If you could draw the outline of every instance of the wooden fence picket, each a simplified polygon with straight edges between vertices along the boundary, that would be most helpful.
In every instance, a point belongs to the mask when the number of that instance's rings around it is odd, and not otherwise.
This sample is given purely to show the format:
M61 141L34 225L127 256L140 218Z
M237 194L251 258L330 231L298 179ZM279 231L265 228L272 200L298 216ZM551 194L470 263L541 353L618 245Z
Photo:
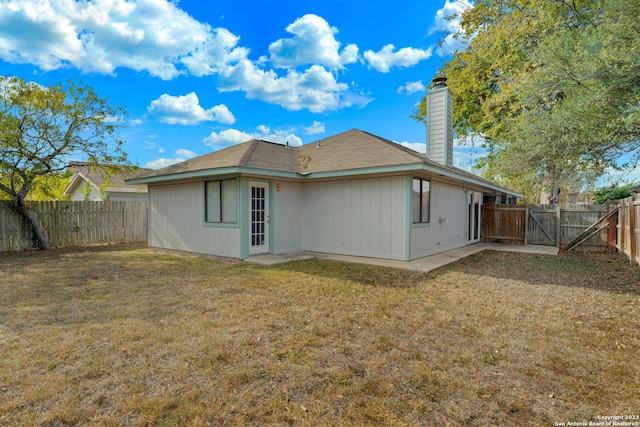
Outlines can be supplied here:
M574 239L594 222L608 212L608 207L604 205L577 206L573 205L494 205L488 204L483 206L483 238L485 242L544 245L562 247ZM581 245L579 251L608 251L608 226L587 239Z
M112 243L124 241L146 241L148 230L147 203L134 201L101 202L93 201L48 201L44 202L27 202L28 206L38 212L41 220L48 233L52 247L107 243ZM33 233L18 214L10 208L8 202L0 202L0 252L4 251L32 249L34 245Z

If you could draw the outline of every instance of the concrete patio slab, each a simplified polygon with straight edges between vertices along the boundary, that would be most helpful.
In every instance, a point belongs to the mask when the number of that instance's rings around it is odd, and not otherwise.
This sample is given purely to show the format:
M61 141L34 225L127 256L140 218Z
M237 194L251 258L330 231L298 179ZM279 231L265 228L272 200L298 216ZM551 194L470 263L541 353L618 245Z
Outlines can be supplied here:
M264 265L272 265L292 261L316 258L355 263L359 263L380 266L425 272L430 271L484 250L491 250L557 256L558 248L549 246L529 245L525 246L519 245L509 245L490 243L478 243L460 248L409 261L404 261L344 255L329 254L303 251L277 255L266 254L253 256L246 259L245 262Z

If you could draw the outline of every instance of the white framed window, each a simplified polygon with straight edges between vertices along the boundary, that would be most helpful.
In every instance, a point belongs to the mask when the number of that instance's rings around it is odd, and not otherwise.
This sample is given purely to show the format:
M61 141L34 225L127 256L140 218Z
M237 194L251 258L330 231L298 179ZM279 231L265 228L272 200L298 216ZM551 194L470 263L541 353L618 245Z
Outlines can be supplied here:
M205 182L205 222L210 223L237 223L237 179L209 181Z
M414 178L413 181L412 195L413 193L412 202L413 222L414 224L423 223L430 223L430 181L428 180L418 178Z

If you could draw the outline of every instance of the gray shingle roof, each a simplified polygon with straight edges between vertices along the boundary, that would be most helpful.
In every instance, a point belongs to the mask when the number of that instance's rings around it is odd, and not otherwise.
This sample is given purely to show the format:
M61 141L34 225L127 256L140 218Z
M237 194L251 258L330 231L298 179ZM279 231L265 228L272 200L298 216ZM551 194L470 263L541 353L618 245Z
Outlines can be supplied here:
M396 165L404 165L421 163L426 159L418 153L393 142L359 130L355 129L298 148L299 155L311 157L305 172L323 172L380 167Z
M313 143L298 147L288 147L284 145L260 140L252 140L154 171L144 174L138 178L147 178L229 167L242 167L281 172L306 173L355 169L420 163L425 160L419 154L400 145L368 133L354 129Z
M157 170L146 173L137 178L147 178L213 169L217 169L233 167L243 167L288 172L297 172L294 159L294 151L281 144L254 139L243 143L188 160Z
M69 169L73 172L82 176L82 177L98 187L106 186L110 188L125 189L139 189L140 185L132 185L125 182L127 179L131 179L152 171L151 169L142 168L135 166L109 166L97 164L89 162L70 162Z
M443 165L428 159L423 155L394 142L360 130L354 129L299 147L288 147L284 145L255 139L151 172L141 175L138 179L144 179L176 175L174 179L179 179L181 174L211 170L213 175L216 169L237 167L255 169L270 172L282 172L306 174L347 171L370 168L379 168L393 166L424 165L496 187L492 182L460 169Z

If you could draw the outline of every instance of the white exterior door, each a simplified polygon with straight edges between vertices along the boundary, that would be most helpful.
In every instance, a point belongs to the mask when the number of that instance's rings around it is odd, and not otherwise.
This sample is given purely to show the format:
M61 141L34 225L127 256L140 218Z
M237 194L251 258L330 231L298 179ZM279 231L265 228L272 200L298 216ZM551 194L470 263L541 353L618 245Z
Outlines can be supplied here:
M269 253L269 184L265 182L249 182L249 223L249 255L265 253Z
M482 194L474 192L467 192L467 204L468 208L467 217L468 221L467 232L467 239L469 243L479 242L481 235L481 214Z

